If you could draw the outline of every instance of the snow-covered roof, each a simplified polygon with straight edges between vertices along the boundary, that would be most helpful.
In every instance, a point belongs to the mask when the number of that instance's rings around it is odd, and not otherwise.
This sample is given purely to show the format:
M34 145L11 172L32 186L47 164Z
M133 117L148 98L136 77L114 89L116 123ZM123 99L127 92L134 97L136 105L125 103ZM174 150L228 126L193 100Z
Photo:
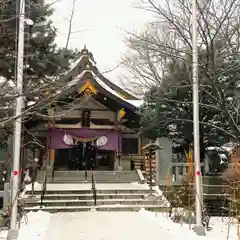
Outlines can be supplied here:
M80 74L68 83L67 88L71 87L78 84L82 79L83 76L87 73L91 73L98 84L107 91L112 94L129 104L137 108L138 108L143 104L143 100L129 100L125 98L120 94L116 92L116 91L111 88L106 84L98 77L96 76L92 70L83 70ZM65 88L64 91L66 90Z
M114 90L112 89L102 81L99 77L95 76L94 78L99 84L99 85L112 94L116 96L126 102L138 108L143 104L143 100L131 100L125 99L122 95L118 93Z
M77 68L77 66L81 61L84 57L88 57L88 54L82 54L81 56L70 64L70 68L69 68L68 72L71 72L76 66ZM88 58L92 65L95 66L95 63L89 58Z
M230 144L225 144L220 147L216 146L211 146L206 148L207 151L215 151L213 150L218 151L224 151L231 152L235 147L234 145Z

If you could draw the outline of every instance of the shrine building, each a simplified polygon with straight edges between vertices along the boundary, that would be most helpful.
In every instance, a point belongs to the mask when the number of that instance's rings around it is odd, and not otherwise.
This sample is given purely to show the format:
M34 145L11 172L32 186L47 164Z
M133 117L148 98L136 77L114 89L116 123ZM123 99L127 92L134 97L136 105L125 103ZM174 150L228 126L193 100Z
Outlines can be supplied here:
M140 126L139 124L140 118L138 114L138 109L142 103L141 100L127 92L105 77L100 72L97 67L92 54L85 48L79 53L79 59L73 63L71 69L57 81L65 83L61 88L48 106L47 112L25 123L25 127L30 134L39 140L40 144L31 144L23 148L23 153L24 165L26 165L29 158L38 160L41 170L50 165L56 170L82 170L86 168L94 168L94 170L133 170L141 156L141 147L144 143L139 134Z

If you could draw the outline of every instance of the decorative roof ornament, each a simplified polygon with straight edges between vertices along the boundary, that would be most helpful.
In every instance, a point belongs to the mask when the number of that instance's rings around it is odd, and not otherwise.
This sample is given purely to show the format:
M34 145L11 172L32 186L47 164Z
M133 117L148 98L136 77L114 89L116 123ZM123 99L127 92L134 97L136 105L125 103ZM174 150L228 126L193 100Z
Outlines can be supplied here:
M96 64L96 62L94 58L92 53L90 52L89 51L86 46L86 44L84 44L84 47L81 51L81 55L85 55L88 56L89 59L95 64Z
M84 48L81 50L81 54L84 55L89 55L89 52L86 46L86 44L84 44Z
M95 94L95 95L97 94L97 90L96 89L90 82L90 81L87 80L80 88L79 91L81 93L85 93L83 92L88 93Z
M117 120L120 121L126 114L125 110L123 109L125 108L123 108L119 110L117 114Z

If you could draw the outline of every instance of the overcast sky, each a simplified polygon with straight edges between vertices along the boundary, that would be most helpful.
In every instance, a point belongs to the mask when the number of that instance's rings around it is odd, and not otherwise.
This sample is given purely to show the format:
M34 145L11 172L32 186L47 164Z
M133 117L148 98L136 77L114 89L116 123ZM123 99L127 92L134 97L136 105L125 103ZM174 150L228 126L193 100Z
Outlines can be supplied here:
M142 11L133 7L137 0L76 0L75 11L72 28L72 33L69 44L69 47L81 49L86 45L88 49L92 52L97 63L97 65L100 71L105 71L113 68L119 64L121 58L121 54L126 51L124 43L124 38L126 35L124 29L131 32L134 31L140 31L146 22L150 21L150 14ZM68 29L68 20L70 16L72 7L72 0L61 0L53 5L55 12L52 18L53 21L58 30L57 44L65 47ZM117 78L121 73L119 69L107 75L113 78ZM51 3L57 0L49 0Z

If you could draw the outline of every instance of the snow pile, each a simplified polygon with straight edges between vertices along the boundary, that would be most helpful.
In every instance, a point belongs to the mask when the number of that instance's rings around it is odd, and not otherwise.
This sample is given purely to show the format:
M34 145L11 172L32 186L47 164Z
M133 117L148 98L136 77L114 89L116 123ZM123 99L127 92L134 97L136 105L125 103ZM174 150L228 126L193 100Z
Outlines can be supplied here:
M135 182L133 182L130 184L140 186L148 187L150 186L146 183L142 184L144 183Z
M30 195L26 194L27 191L32 191L32 184L29 184L25 186L24 191L20 194L20 198L26 198ZM38 191L42 189L42 184L41 184L37 182L35 182L34 185L34 190L37 190Z
M36 212L29 212L27 215L28 220L26 224L24 220L25 219L22 219L20 228L19 233L18 240L43 240L46 238L46 234L50 224L51 214L46 212L40 211Z
M6 240L8 235L8 231L6 230L1 230L0 233L0 240Z
M153 186L153 188L152 188L154 192L153 193L152 195L160 198L158 199L163 201L164 206L169 207L170 205L170 204L166 197L164 196L163 191L160 190L158 186ZM130 184L137 186L139 186L145 188L150 189L148 184L147 183L141 184L143 183L133 182ZM149 195L144 196L147 198Z
M41 184L37 182L35 182L34 185L34 190L41 190L42 188L42 184ZM26 185L26 189L25 187L26 191L31 191L32 189L32 184L30 184Z
M161 199L163 202L165 206L169 207L170 205L170 204L166 197L164 196L163 191L160 190L158 186L154 186L153 188L156 192L161 198Z
M200 236L197 236L192 229L195 225L188 226L190 225L185 223L179 224L181 223L175 223L169 218L167 213L158 213L158 214L141 209L139 212L140 214L154 225L160 227L161 229L166 231L170 233L175 237L180 240L182 239L186 239L186 235L187 237L193 240L201 239L204 237ZM212 229L211 231L207 232L206 233L206 237L203 238L206 240L214 239L223 240L234 240L238 239L237 236L237 227L236 223L232 220L227 218L213 217L210 220L210 225L209 225Z

